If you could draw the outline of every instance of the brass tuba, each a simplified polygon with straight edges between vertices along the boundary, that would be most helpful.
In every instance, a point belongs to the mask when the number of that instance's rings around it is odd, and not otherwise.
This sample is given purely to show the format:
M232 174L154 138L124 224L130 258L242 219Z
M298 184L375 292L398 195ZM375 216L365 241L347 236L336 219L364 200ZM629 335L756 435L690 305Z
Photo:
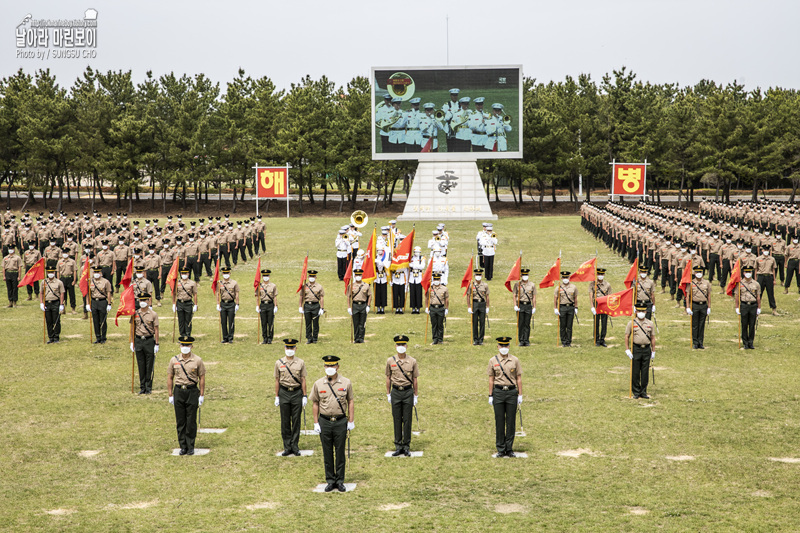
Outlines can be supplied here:
M365 212L361 210L357 210L352 213L350 218L350 222L357 228L361 228L367 225L368 221L368 216Z

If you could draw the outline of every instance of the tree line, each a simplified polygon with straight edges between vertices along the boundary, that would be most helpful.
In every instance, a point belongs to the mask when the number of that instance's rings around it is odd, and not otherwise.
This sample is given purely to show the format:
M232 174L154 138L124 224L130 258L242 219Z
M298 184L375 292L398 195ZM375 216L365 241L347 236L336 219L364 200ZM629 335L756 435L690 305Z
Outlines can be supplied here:
M369 79L357 76L341 88L324 76L316 80L308 76L282 91L267 77L253 78L240 69L236 78L222 86L200 73L194 76L169 74L156 78L148 71L142 83L134 84L131 71L98 72L88 67L69 88L60 86L49 70L17 73L0 80L0 185L6 186L9 206L12 189L28 191L26 204L37 201L32 192L45 191L44 204L64 210L77 189L91 190L91 202L106 202L103 188L114 190L117 206L131 211L142 190L152 191L151 206L179 203L182 208L196 210L215 199L221 208L223 190L232 191L232 210L254 186L253 165L291 164L290 181L301 203L338 201L340 210L347 202L355 207L360 190L373 189L387 205L397 187L406 189L417 165L411 161L387 162L371 160L371 100ZM767 188L791 188L793 202L800 180L800 99L795 89L771 88L748 91L735 82L723 85L705 79L693 86L645 83L624 67L595 82L588 74L545 83L526 77L523 88L523 159L479 161L488 198L501 185L510 187L516 203L527 201L541 210L545 196L566 189L577 206L579 175L584 180L585 198L610 186L610 161L648 161L648 190L659 200L662 189L678 190L682 200L694 201L694 189L713 189L717 199L729 199L731 189L750 188L754 200Z

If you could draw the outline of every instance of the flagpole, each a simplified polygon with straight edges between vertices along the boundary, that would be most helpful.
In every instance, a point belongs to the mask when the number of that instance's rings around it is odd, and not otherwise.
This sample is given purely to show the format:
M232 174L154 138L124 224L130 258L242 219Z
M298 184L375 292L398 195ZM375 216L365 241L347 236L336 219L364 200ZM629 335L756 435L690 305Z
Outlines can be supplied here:
M221 343L222 341L222 329L221 324L222 318L220 314L218 327L219 333L219 337ZM220 306L220 293L219 286L217 288L216 294L216 298L217 308L221 307ZM218 283L219 284L219 280Z
M132 362L131 385L131 393L134 394L134 389L135 355L135 349L132 353ZM135 343L134 342L134 326L135 328L134 319L135 315L131 315L130 324L130 336L129 336L131 344Z
M256 302L256 306L259 310L261 305L260 296L260 284L261 280L259 278L259 287L257 287L254 294ZM257 326L256 343L258 346L260 339L261 326L260 321L260 310L257 314ZM259 256L258 263L260 265L261 256ZM258 202L256 200L256 205Z
M692 304L693 282L692 278L690 273L689 290L689 300L685 303L687 303L687 308L690 309ZM693 318L694 317L690 316L690 336L694 345L694 340L693 336L692 325ZM691 266L691 259L687 265L687 266ZM683 295L686 297L686 294ZM691 273L691 268L690 271Z
M430 314L429 316L429 294L430 286L425 292L425 306L428 312L426 312L426 318L425 339L425 344L427 344L428 327Z
M42 311L43 327L43 344L46 344L46 313Z
M301 278L302 282L301 295L301 310L304 305L305 290L306 286L307 274L307 262L309 253L308 249L304 262L305 268L304 272ZM304 313L305 312L301 313L299 338L302 339L304 319ZM312 335L313 333L313 325L312 327ZM287 199L288 197L288 190L287 192ZM288 198L287 200L287 206L288 204ZM288 177L287 182L288 184Z
M473 283L471 278L470 280L469 295L467 305L471 308L473 304ZM472 342L474 346L475 335L474 334L474 308L473 311L473 315L470 319L471 327Z
M560 278L560 270L561 266L560 262L561 254L561 250L559 250L558 265L558 271L559 276L556 281L557 289L555 295L555 303L556 309L560 309L559 300L559 293L561 289ZM558 347L560 343L560 328L561 316L559 311L558 319L557 338L556 347Z
M739 316L739 331L738 346L741 350L741 339L742 329L741 306L741 282L737 282L737 291L738 295L737 302L740 311Z
M520 346L519 333L519 329L520 313L518 310L516 313L516 324L517 342L517 346ZM519 292L521 284L521 271L520 273L520 279L517 283L516 298L517 302L516 306L519 310L520 299L519 301ZM521 262L522 250L520 250L519 258L520 264L521 269Z
M592 307L596 307L597 281L598 283L597 274L597 247L596 250L595 260L594 275L593 292L592 303ZM593 330L594 344L597 345L597 329L598 321L596 313L593 317Z
M635 314L635 306L638 299L637 297L638 281L637 284L632 283L633 291L633 299L631 304L632 308L631 310L630 331L630 345L632 345L634 336L633 325L633 318ZM633 360L631 356L630 367L629 392L629 399L633 398L632 397L632 388L633 366ZM635 264L637 271L638 276L638 262L639 258L638 247L637 250L637 255Z

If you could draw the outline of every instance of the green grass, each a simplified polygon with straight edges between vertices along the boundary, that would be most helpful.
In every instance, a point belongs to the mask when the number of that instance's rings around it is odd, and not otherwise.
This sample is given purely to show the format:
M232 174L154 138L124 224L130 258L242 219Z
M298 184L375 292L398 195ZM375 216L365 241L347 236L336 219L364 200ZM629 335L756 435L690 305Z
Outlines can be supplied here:
M198 435L197 446L213 450L204 457L173 457L168 454L177 446L173 413L165 397L165 361L178 350L171 342L171 318L166 307L159 308L163 333L153 396L131 395L127 328L110 326L110 342L101 348L89 345L87 323L67 314L61 345L41 345L41 316L34 302L22 302L20 309L0 309L0 450L0 529L11 531L149 531L175 528L202 531L399 531L647 531L796 531L800 526L798 476L800 465L769 461L769 457L798 457L797 326L800 310L795 294L777 296L782 317L762 316L754 352L737 350L737 326L730 301L714 293L705 351L691 351L688 319L658 294L659 347L651 401L628 400L628 361L621 346L624 321L617 318L609 334L609 350L592 347L586 284L580 284L581 324L575 328L576 349L557 349L551 289L541 291L531 348L511 348L521 359L524 372L524 422L528 437L518 438L514 447L531 458L493 460L493 415L487 403L486 365L495 348L469 346L469 324L458 284L471 252L478 223L450 223L451 309L444 347L424 345L425 316L369 317L366 344L351 346L342 290L335 273L333 242L339 222L323 219L268 220L269 251L263 259L279 288L278 338L300 335L295 291L305 250L327 291L327 316L322 320L320 345L299 345L298 356L308 361L310 382L322 375L320 356L330 353L342 356L341 374L352 379L356 395L356 423L346 481L359 483L353 494L314 494L310 490L324 478L318 437L301 437L301 447L316 450L312 458L280 459L279 412L273 405L273 363L282 353L281 345L256 346L254 299L243 295L235 345L220 347L209 282L202 282L199 316L195 319L196 352L209 364L202 427L228 427L222 435ZM513 309L502 282L521 248L537 282L561 250L564 266L573 270L597 251L614 289L618 291L629 266L584 232L575 216L501 219L495 225L500 241L492 298L490 337L514 334ZM412 438L412 449L425 451L423 458L392 460L382 457L392 446L391 414L385 399L383 368L398 332L411 336L409 353L419 360L421 436ZM252 286L254 261L233 271L243 288ZM561 457L557 452L584 448L597 456ZM497 513L497 505L518 504L513 514ZM247 510L247 505L274 502L273 509ZM45 511L68 508L73 514L55 517ZM80 450L101 450L94 458L79 457ZM693 455L692 461L670 461L666 456ZM385 512L380 506L404 503L410 506ZM144 502L153 504L140 510L120 507ZM427 222L417 229L425 236L434 224Z

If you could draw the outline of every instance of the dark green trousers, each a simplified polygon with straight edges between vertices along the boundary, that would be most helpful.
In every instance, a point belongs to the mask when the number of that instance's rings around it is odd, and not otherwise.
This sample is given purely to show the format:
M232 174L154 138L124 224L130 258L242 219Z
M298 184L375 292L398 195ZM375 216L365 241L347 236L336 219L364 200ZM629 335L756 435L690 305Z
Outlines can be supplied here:
M365 326L367 317L366 308L367 307L365 302L354 302L352 304L352 316L354 335L354 342L363 342L365 334Z
M220 314L223 342L233 342L235 329L235 303L232 299L231 301L221 301L220 304L221 309Z
M445 308L442 306L438 307L434 306L429 306L432 335L433 342L439 343L443 342L445 312Z
M741 333L742 343L745 348L753 348L753 345L755 333L755 328L757 317L757 302L741 302L740 307Z
M704 302L700 303L692 302L691 308L693 313L691 318L692 328L692 335L693 347L696 348L704 345L704 335L706 322L708 311L708 304Z
M408 450L410 445L413 410L413 387L409 386L403 390L398 390L393 387L391 394L391 404L394 427L394 438L395 448L397 451Z
M61 316L59 310L60 305L59 300L45 302L45 315L48 339L51 341L58 341L60 336L61 328Z
M571 346L572 334L573 322L575 314L575 307L572 305L561 304L559 308L560 318L559 316L560 338L562 346Z
M176 311L178 322L179 335L184 336L191 336L192 329L193 309L193 301L186 302L176 301Z
M326 482L330 484L344 483L345 471L346 463L345 448L347 436L347 417L343 416L339 417L334 421L327 420L321 416L319 417L320 431L320 436L323 453Z
M304 303L303 307L305 324L306 336L307 341L317 342L319 330L319 314L320 306L318 302L314 303Z
M600 343L604 342L607 332L608 314L598 314L594 316L596 336L596 343Z
M532 319L532 308L531 304L524 304L519 305L518 320L518 341L521 345L525 345L529 343L529 340L532 329L531 325Z
M486 307L485 301L472 300L472 322L473 344L479 344L483 342L485 333Z
M274 334L274 302L261 302L260 304L260 316L262 335L262 342L272 343Z
M300 423L302 411L302 390L299 386L293 391L288 391L284 387L280 387L279 392L279 406L281 417L281 434L284 450L293 453L299 453L299 449Z
M631 388L634 399L646 393L649 380L649 369L651 357L651 351L649 343L643 347L633 344L632 349L633 358L632 363L632 379Z
M199 389L194 384L191 388L183 389L179 386L174 386L173 392L177 431L179 444L180 448L187 451L194 450L196 434L197 434L197 413L199 405Z
M513 450L513 445L516 429L515 424L517 408L517 400L518 392L516 387L507 391L495 388L493 391L493 405L495 418L496 436L496 447L498 454L504 454Z

